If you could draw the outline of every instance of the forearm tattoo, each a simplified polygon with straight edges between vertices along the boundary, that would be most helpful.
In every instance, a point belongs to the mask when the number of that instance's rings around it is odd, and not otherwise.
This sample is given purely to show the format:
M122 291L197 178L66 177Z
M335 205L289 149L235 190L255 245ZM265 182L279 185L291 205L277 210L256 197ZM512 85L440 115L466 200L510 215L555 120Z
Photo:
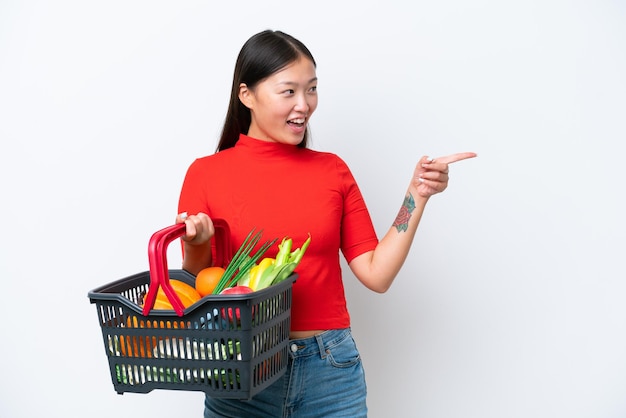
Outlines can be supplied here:
M404 201L396 218L393 225L397 230L398 232L402 231L406 232L407 231L409 219L410 219L415 208L415 202L410 192L405 197Z

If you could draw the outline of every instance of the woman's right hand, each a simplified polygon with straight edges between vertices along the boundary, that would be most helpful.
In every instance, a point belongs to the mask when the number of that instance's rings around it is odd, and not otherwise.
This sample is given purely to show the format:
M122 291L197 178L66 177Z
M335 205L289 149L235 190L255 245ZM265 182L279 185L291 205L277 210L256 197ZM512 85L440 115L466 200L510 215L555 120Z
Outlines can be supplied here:
M195 215L189 215L185 212L176 216L176 223L186 223L186 231L182 239L186 244L195 245L199 245L206 244L213 236L215 232L213 222L207 214L201 212Z

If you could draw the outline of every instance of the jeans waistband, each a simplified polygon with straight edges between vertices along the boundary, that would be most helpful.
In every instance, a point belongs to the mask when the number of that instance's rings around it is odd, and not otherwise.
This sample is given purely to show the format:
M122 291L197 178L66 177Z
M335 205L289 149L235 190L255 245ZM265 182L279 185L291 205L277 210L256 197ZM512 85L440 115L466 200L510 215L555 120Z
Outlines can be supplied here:
M300 357L318 354L325 358L327 350L340 343L351 335L351 328L343 328L345 329L329 330L314 336L301 339L294 339L289 341L289 352L292 357Z

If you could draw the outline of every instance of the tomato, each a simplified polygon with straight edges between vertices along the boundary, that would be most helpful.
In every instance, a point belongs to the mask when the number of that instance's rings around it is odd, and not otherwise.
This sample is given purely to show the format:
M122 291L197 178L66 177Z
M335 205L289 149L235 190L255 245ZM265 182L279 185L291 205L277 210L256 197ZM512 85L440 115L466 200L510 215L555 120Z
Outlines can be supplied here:
M224 289L220 294L223 295L228 295L247 294L255 292L250 287L246 286L235 286L233 287ZM233 308L227 308L228 314L229 322L233 323ZM235 313L235 317L238 323L240 320L240 308L234 308ZM222 309L222 316L226 318L226 313L224 309Z
M246 286L235 286L233 287L227 288L223 290L220 294L248 294L253 292L253 291L250 287Z

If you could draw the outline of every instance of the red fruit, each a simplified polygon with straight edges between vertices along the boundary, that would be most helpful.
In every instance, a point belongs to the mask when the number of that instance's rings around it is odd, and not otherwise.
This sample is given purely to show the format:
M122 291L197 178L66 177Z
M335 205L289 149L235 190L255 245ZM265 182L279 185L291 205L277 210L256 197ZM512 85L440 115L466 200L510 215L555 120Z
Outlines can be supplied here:
M236 286L224 289L220 294L225 295L248 294L254 292L250 287L246 286ZM233 322L233 308L227 308L228 314L229 322ZM240 308L234 308L236 319L238 323L240 320ZM222 309L222 316L225 317L226 315L225 309Z
M235 286L233 287L227 288L223 290L220 294L245 294L252 293L253 291L250 287L246 286Z

